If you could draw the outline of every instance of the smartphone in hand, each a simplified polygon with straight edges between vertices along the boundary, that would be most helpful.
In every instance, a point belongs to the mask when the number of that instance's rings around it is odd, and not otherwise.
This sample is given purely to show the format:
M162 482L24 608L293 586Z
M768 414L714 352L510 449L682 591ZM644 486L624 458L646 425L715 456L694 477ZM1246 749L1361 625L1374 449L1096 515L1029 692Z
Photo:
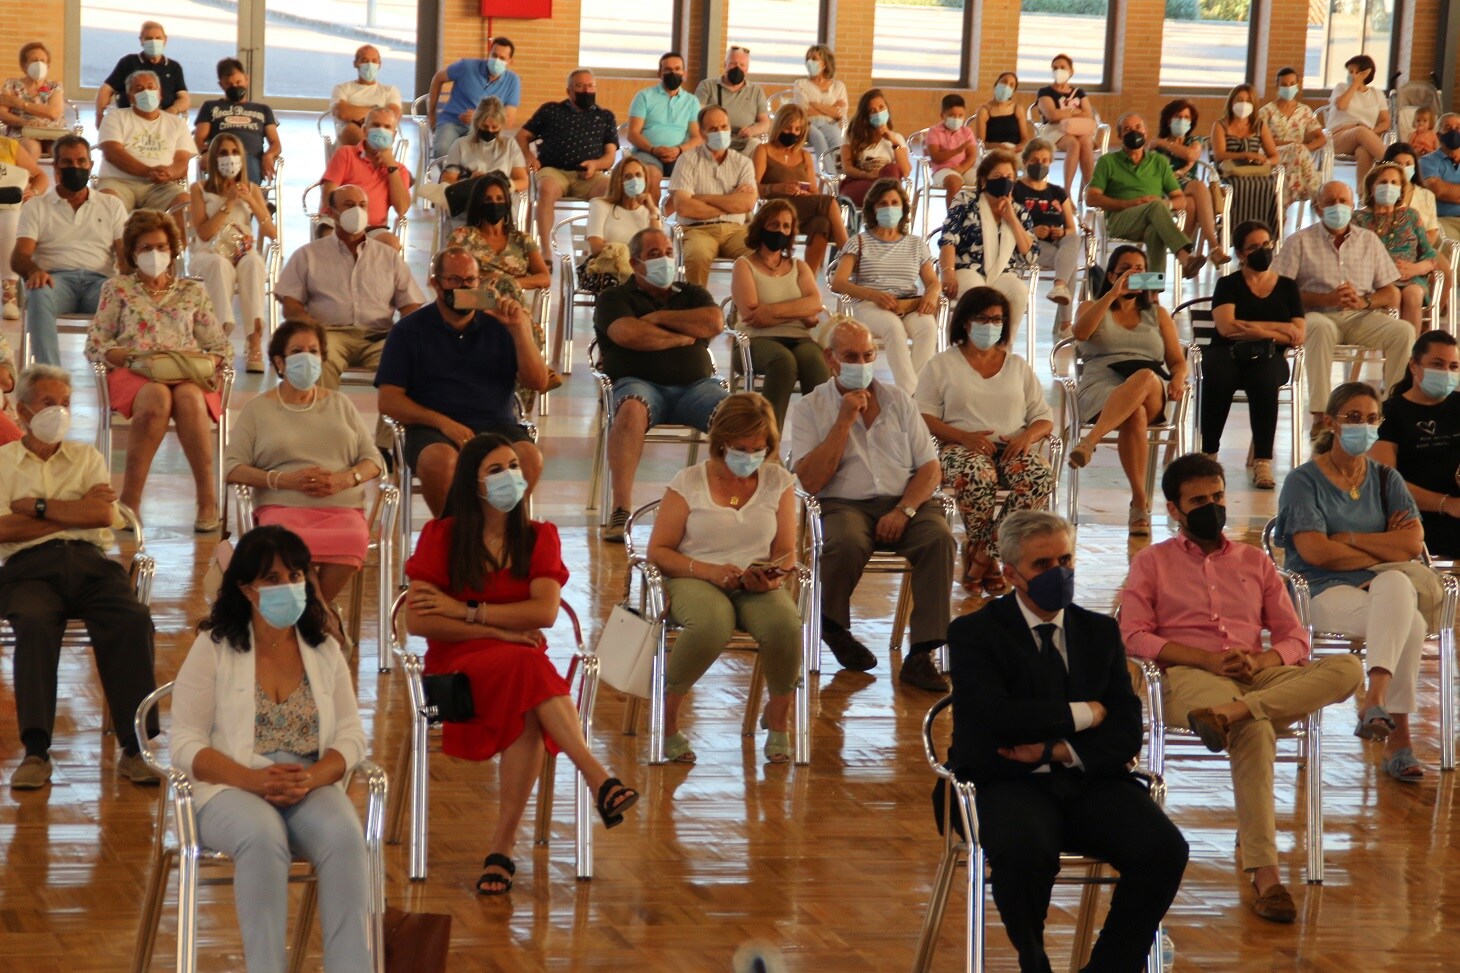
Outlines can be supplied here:
M456 290L456 307L460 310L476 310L491 311L496 309L498 300L497 292L489 285L484 285L472 290Z

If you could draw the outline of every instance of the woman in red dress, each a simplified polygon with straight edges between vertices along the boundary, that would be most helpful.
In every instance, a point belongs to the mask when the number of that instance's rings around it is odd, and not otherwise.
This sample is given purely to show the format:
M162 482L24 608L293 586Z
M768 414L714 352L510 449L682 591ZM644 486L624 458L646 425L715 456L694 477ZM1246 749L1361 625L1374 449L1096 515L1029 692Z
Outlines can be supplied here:
M540 768L544 747L567 754L597 796L597 807L606 828L615 827L639 797L590 754L567 684L548 659L543 631L555 624L567 571L562 562L558 532L552 523L530 521L521 501L527 486L511 443L499 435L482 434L469 441L461 451L443 516L426 524L405 570L411 581L407 600L409 633L427 638L426 674L464 672L469 676L476 715L468 722L444 724L443 751L455 757L483 761L501 753L499 816L477 886L479 895L501 895L511 890L516 869L511 857L522 815Z

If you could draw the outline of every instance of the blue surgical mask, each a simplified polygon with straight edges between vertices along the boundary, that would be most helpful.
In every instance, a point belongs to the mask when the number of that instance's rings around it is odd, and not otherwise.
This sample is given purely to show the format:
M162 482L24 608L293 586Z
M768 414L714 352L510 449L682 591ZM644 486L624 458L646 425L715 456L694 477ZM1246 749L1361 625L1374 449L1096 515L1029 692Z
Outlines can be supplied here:
M254 586L259 597L258 610L268 624L275 628L287 628L296 624L304 612L307 598L305 581L291 583L262 587Z
M1406 165L1402 167L1404 173L1406 182L1412 182L1415 172L1415 166L1411 165Z
M1015 89L1011 86L1004 83L999 83L994 86L993 93L994 99L998 102L1008 102L1013 96Z
M481 479L482 491L479 495L485 499L494 508L505 513L516 508L527 490L527 483L520 469L510 468L499 472L490 474Z
M821 74L822 70L822 66L821 62L817 60L807 59L804 64L809 77L814 78Z
M712 151L719 152L727 150L730 146L732 137L728 130L719 130L705 133L705 140L706 144Z
M134 106L142 112L152 112L159 108L161 99L160 92L154 89L142 89L135 93L132 99Z
M838 382L845 390L861 390L869 387L873 379L874 363L862 362L840 362L840 371L837 377Z
M676 267L674 261L671 257L662 257L650 258L643 261L643 275L646 281L653 286L661 288L667 288L674 282L676 275Z
M644 178L640 177L628 177L623 182L623 189L626 196L630 198L635 198L643 194L646 188L646 182Z
M1398 202L1402 194L1402 186L1390 183L1379 183L1374 186L1374 198L1377 205L1392 206Z
M155 58L161 56L165 50L166 44L165 39L147 39L142 42L142 51L149 57Z
M887 124L890 118L890 112L886 109L870 113L868 117L869 122L873 129L878 129Z
M358 76L361 82L370 83L375 81L377 77L379 69L379 65L373 62L365 62L358 66Z
M1361 456L1367 453L1378 440L1379 436L1379 426L1362 423L1341 425L1339 429L1338 440L1344 452L1351 456Z
M284 374L287 382L299 391L306 391L318 382L322 369L322 363L319 355L308 352L299 352L286 357Z
M1003 323L984 323L972 322L968 328L968 336L975 346L981 350L988 350L999 342L1003 329Z
M1352 208L1346 204L1339 203L1325 207L1322 211L1322 222L1329 230L1341 230L1348 226L1352 215Z
M875 209L876 223L883 228L897 228L901 221L903 212L902 206L888 206Z
M1073 568L1056 565L1030 579L1026 578L1028 596L1038 608L1046 612L1055 612L1065 609L1073 603L1075 590L1074 572Z
M1419 386L1422 392L1431 398L1440 399L1446 398L1460 386L1460 373L1443 369L1425 368Z
M1172 135L1178 138L1183 138L1191 131L1191 121L1183 117L1179 117L1171 120L1170 125L1170 130Z
M760 467L766 459L767 451L763 449L753 452L730 448L726 452L724 459L725 464L733 475L744 478L753 475Z
M965 119L961 117L953 116L948 116L943 119L943 125L950 131L956 132L964 127Z
M367 134L367 141L370 147L378 151L390 148L394 140L394 133L388 129L380 127L372 127Z
M500 77L507 69L507 61L496 57L489 57L487 60L487 66L489 74L493 77Z
M1297 97L1299 90L1299 86L1295 85L1279 85L1277 88L1277 96L1280 100L1289 101L1293 100Z

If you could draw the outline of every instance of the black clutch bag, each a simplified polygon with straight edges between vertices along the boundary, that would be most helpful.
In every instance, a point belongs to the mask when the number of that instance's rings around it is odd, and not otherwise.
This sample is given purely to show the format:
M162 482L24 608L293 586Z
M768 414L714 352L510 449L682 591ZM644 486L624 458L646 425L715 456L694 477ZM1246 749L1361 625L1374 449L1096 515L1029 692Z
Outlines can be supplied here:
M1234 341L1231 352L1233 359L1238 362L1255 362L1269 359L1277 355L1276 341L1270 339L1250 339Z
M475 715L474 704L469 677L463 672L423 676L422 680L428 719L432 722L463 722L471 720Z
M1162 362L1140 359L1128 359L1109 363L1108 368L1123 378L1129 378L1138 371L1149 369L1157 374L1164 380L1170 381L1171 376Z

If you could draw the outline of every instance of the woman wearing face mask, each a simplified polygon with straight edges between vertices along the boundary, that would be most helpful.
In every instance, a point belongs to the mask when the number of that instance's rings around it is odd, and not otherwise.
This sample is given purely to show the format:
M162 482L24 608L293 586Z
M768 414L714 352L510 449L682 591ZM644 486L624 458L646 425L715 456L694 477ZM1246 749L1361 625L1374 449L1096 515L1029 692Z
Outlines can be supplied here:
M46 44L36 41L21 46L19 56L21 76L8 79L0 86L0 134L20 140L21 145L33 158L49 152L50 141L22 138L21 130L25 127L64 129L65 97L59 70L51 70L51 56Z
M1230 262L1231 256L1221 249L1215 225L1215 205L1211 189L1197 174L1196 163L1200 161L1208 143L1208 137L1195 133L1200 114L1195 105L1185 99L1175 99L1164 106L1160 112L1157 137L1148 141L1148 148L1167 157L1183 193L1189 226L1194 224L1199 231L1193 238L1193 253L1200 253L1203 246L1208 248L1211 262L1219 266Z
M345 656L325 631L325 613L308 578L309 552L300 538L278 525L251 529L239 539L209 615L198 623L198 634L175 678L170 725L172 764L191 777L201 841L235 860L234 892L248 972L283 971L286 957L287 883L291 854L299 853L315 863L326 969L369 969L368 926L370 919L368 860L360 818L343 787L348 775L366 756L367 745Z
M767 400L750 392L731 395L718 408L709 427L709 459L680 471L669 484L656 515L647 555L665 576L671 618L680 625L665 673L665 754L669 761L691 764L698 759L679 723L679 710L688 692L721 653L737 627L756 638L770 696L760 726L768 732L762 749L768 763L787 763L792 756L787 724L801 665L801 621L797 606L784 584L787 575L794 572L798 514L795 477L778 462L779 433Z
M1146 273L1147 265L1143 251L1135 245L1121 245L1112 252L1106 267L1103 293L1079 307L1073 328L1082 364L1076 404L1081 424L1092 423L1091 431L1070 451L1069 465L1077 469L1089 464L1101 439L1118 430L1120 460L1131 490L1128 525L1131 536L1150 536L1149 497L1146 490L1147 427L1165 421L1166 403L1182 396L1188 367L1171 315L1156 303L1157 294L1130 286L1132 275Z
M1420 553L1424 534L1415 502L1399 474L1365 456L1377 441L1381 415L1377 391L1365 383L1349 382L1336 387L1330 395L1312 459L1291 471L1280 494L1275 537L1286 549L1285 568L1306 578L1312 594L1311 622L1315 630L1364 638L1368 680L1355 736L1384 743L1384 771L1399 781L1415 783L1425 774L1411 747L1410 715L1415 709L1419 667L1427 625L1418 608L1415 584L1401 571L1381 568L1408 562Z
M501 101L493 95L481 100L473 113L468 134L454 141L443 162L441 182L448 184L490 172L498 172L509 177L515 191L524 192L528 189L528 173L525 160L515 139L501 135L506 122L506 113Z
M1272 134L1254 117L1256 106L1255 92L1251 84L1241 84L1232 88L1228 96L1224 113L1213 125L1211 144L1214 159L1232 195L1229 219L1234 223L1260 221L1273 225L1277 225L1276 199L1273 169L1280 161Z
M738 329L749 335L752 369L764 378L763 395L770 402L778 429L783 424L790 397L798 382L803 396L828 379L829 373L819 344L810 336L824 310L821 295L810 265L791 256L798 224L796 213L789 200L775 199L759 207L746 230L746 244L754 250L736 260L732 278L732 296L735 302Z
M829 46L817 44L808 48L805 56L806 78L798 78L792 85L792 102L805 112L810 124L808 141L815 156L819 161L825 151L841 147L845 140L843 131L849 105L847 90L843 82L835 77L835 57Z
M647 191L648 177L644 164L631 154L621 159L610 172L609 185L606 193L589 201L589 213L585 236L590 256L598 256L607 244L618 244L625 248L625 260L628 245L635 234L644 229L662 229L662 221L658 203ZM611 272L590 270L588 260L579 265L578 287L596 294L626 281L627 266L620 266Z
M516 229L512 211L510 182L499 171L481 176L466 213L467 225L451 232L446 245L464 247L478 259L484 279L506 295L522 301L522 291L549 287L550 273L537 244L529 235ZM511 285L501 282L504 277Z
M1400 166L1404 174L1405 186L1405 205L1416 212L1432 246L1438 246L1441 232L1437 211L1437 202L1433 192L1423 185L1417 171L1419 155L1407 142L1395 142L1387 148L1383 160ZM1437 255L1437 260L1443 260L1442 256Z
M1009 302L1013 314L1009 328L1011 341L1026 310L1028 288L1017 272L1026 265L1035 242L1033 219L1028 209L1015 201L1014 191L1019 162L1013 154L996 149L987 153L976 168L974 191L950 206L938 240L943 291L951 300L975 286L989 286L1001 292Z
M1430 242L1418 213L1407 205L1405 189L1408 185L1402 167L1395 163L1382 162L1370 169L1363 183L1363 207L1352 215L1353 224L1376 233L1393 259L1400 276L1395 284L1400 290L1400 317L1414 325L1417 337L1423 330L1422 316L1431 299L1429 274L1436 269L1437 252Z
M266 302L267 268L255 245L255 220L260 236L276 239L277 233L261 189L248 178L242 142L235 136L226 133L215 136L208 149L206 177L190 186L190 221L195 233L190 251L191 271L202 277L216 314L226 332L231 333L234 324L233 295L237 290L244 320L250 323L246 347L246 371L263 373L261 341Z
M410 580L407 623L409 634L426 637L425 674L465 673L469 678L476 716L466 722L445 723L442 751L461 760L486 761L501 753L498 814L476 889L479 895L502 895L511 890L516 869L512 857L520 821L541 766L544 747L567 754L596 798L598 811L606 827L614 827L639 797L594 759L583 737L568 686L547 657L545 633L558 618L562 586L567 580L557 529L552 523L531 521L522 500L527 485L510 441L490 432L470 439L460 452L443 515L426 524L405 570Z
M862 95L848 128L847 139L841 150L842 171L846 176L839 193L860 207L875 181L881 179L901 180L911 174L911 165L904 137L891 128L890 110L880 89L873 88Z
M802 109L793 104L784 106L776 115L767 142L757 145L751 158L762 199L786 199L795 211L800 231L806 235L806 263L819 270L824 264L828 243L844 249L848 238L839 207L834 197L820 192L816 167L811 154L804 146L808 130L806 116Z
M925 239L908 233L910 213L906 191L892 178L877 181L867 193L862 209L863 225L868 228L852 238L837 261L831 291L853 298L852 314L864 325L883 348L895 383L910 395L915 388L917 374L937 349L936 319L939 296L938 276Z
M256 523L281 525L299 535L311 552L311 579L325 605L331 606L364 562L370 533L362 509L365 500L363 484L378 477L385 466L372 432L348 397L318 385L327 340L324 328L312 322L288 319L272 334L268 359L280 380L275 388L250 399L232 421L224 463L227 482L254 488ZM336 616L330 634L343 643Z
M949 348L934 357L920 373L916 396L920 412L939 445L944 487L953 490L968 538L964 550L962 586L972 594L980 589L993 597L1009 590L998 563L995 542L999 521L1012 510L1044 508L1055 486L1052 468L1033 448L1053 432L1052 414L1040 383L1027 361L1009 351L1012 319L1008 298L994 288L979 286L965 293L952 312L948 332ZM1001 490L1011 491L1008 502L998 506L995 495Z
M1065 189L1049 181L1053 155L1053 147L1043 139L1031 139L1023 151L1024 174L1014 186L1013 199L1029 213L1034 237L1039 242L1038 255L1040 268L1054 271L1054 282L1046 297L1058 306L1054 324L1056 340L1068 329L1072 311L1073 294L1071 287L1078 269L1082 246L1073 205Z
M1291 377L1285 351L1302 344L1305 332L1305 313L1296 282L1271 271L1274 243L1269 226L1258 221L1238 225L1231 238L1240 262L1239 270L1218 280L1213 295L1212 310L1216 333L1202 353L1202 406L1199 418L1203 452L1215 459L1236 390L1243 390L1247 396L1252 445L1247 466L1254 487L1273 490L1272 458L1278 415L1278 391Z
M974 120L976 140L989 149L1000 148L1013 152L1022 151L1033 135L1024 113L1014 99L1019 83L1017 75L1012 72L1005 72L999 76L993 89L992 97L977 108Z
M1327 126L1332 138L1335 154L1355 156L1355 178L1361 184L1374 161L1382 157L1384 150L1383 138L1391 123L1385 92L1371 86L1378 70L1374 61L1369 55L1360 54L1350 58L1344 64L1349 77L1332 88Z
M1321 176L1312 154L1327 144L1327 136L1312 110L1299 100L1301 92L1300 77L1295 68L1283 67L1276 74L1276 95L1275 100L1261 107L1256 120L1270 132L1285 172L1285 199L1290 202L1311 200L1318 194Z
M222 413L221 394L187 380L166 383L153 380L135 356L150 351L176 351L208 354L218 366L233 352L202 283L176 274L175 262L181 251L181 238L175 222L159 210L138 209L128 218L122 239L125 262L122 273L104 283L86 343L87 360L106 364L110 410L132 420L128 433L124 479L118 500L140 513L142 494L154 456L172 420L195 480L197 511L194 530L206 534L218 529L220 521L213 467L212 424Z
M1073 73L1073 61L1067 54L1058 54L1051 61L1053 83L1040 88L1036 95L1036 103L1043 121L1035 134L1053 144L1064 153L1064 185L1067 191L1073 192L1075 173L1079 172L1083 184L1088 184L1094 169L1094 141L1096 118L1093 105L1083 89L1069 83Z

